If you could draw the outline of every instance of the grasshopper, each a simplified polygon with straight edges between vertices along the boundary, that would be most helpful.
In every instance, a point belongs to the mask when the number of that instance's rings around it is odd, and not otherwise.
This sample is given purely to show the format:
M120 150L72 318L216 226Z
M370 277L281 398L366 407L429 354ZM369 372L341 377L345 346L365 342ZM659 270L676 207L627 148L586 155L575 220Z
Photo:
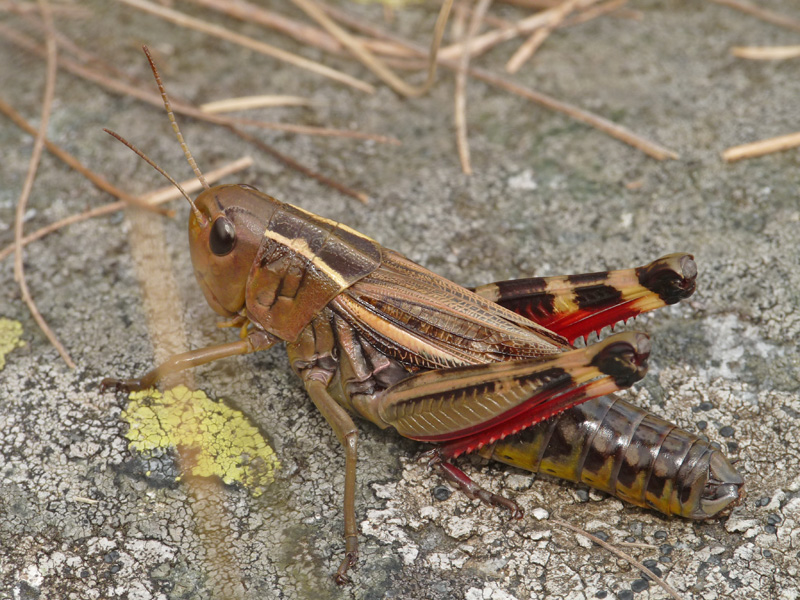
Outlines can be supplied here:
M714 517L739 499L744 481L718 449L610 395L637 382L646 372L651 341L644 333L624 332L579 349L572 345L576 339L630 317L680 301L694 293L697 270L691 254L671 254L640 268L565 277L536 278L494 283L470 289L455 284L344 225L281 202L247 185L208 186L184 143L154 63L145 49L170 119L189 162L205 188L194 200L181 190L192 207L188 223L191 257L198 283L211 308L241 330L240 340L178 354L136 380L105 379L102 387L130 391L149 388L171 373L231 356L249 354L284 342L292 368L343 446L345 457L344 520L345 555L333 578L340 584L350 581L347 572L357 563L358 546L355 504L358 433L353 414L412 439L437 444L427 455L429 466L468 495L522 518L522 510L514 501L481 488L450 461L462 454L477 451L511 464L585 482L642 506L695 519ZM177 186L175 180L125 140L121 140Z

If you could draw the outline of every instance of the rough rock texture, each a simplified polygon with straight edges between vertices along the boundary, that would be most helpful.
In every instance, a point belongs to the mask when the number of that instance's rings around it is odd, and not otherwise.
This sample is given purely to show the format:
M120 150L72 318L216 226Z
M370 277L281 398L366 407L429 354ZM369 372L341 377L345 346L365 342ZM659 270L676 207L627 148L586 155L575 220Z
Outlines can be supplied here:
M797 599L800 585L800 402L798 395L800 312L800 171L797 151L726 165L719 157L725 147L797 130L798 63L745 62L728 55L733 45L798 44L798 35L708 2L632 2L642 20L607 18L555 33L518 77L527 84L608 117L679 151L681 159L661 163L574 121L480 83L469 83L468 108L475 176L460 174L452 134L452 76L444 72L432 94L409 102L382 88L373 97L222 42L172 26L113 2L87 2L91 16L58 18L58 27L128 73L148 79L139 44L151 44L171 92L198 102L257 93L301 94L316 101L312 109L276 109L267 117L396 135L402 146L274 133L259 134L286 153L370 193L366 208L282 166L222 129L182 119L185 134L203 170L252 153L257 165L238 178L306 209L346 223L455 281L470 284L522 276L565 274L636 265L672 251L692 251L700 268L699 291L690 301L637 321L655 340L651 372L627 397L724 447L747 479L748 496L729 518L705 523L669 520L578 487L473 459L461 463L480 483L513 496L529 514L519 523L447 489L415 458L421 446L367 425L363 426L357 510L362 556L351 586L338 590L329 576L341 558L343 459L337 441L294 377L281 349L203 367L194 373L194 386L246 413L281 460L277 479L257 498L245 487L180 476L176 450L145 456L127 446L126 399L97 391L101 377L140 374L155 363L130 242L134 228L122 214L77 224L28 246L24 254L28 280L39 307L79 365L70 372L41 335L19 298L10 257L0 264L0 316L21 323L24 345L8 352L0 376L0 598L278 598L453 598L505 600L513 598L664 598L666 593L618 558L550 522L555 515L618 545L664 577L684 598ZM163 113L60 72L49 136L95 170L132 193L163 185L159 176L100 130L108 126L128 136L179 179L190 175ZM174 221L144 220L164 229L189 347L233 339L234 333L218 328L193 279L184 233L188 207L177 201ZM27 232L109 199L50 155L44 157L26 218ZM30 119L38 119L44 69L41 60L0 39L2 96ZM14 208L31 150L31 139L0 118L0 246L12 241ZM319 54L179 2L177 7L317 58ZM431 8L398 12L397 30L428 32L434 17ZM502 47L480 61L498 71L510 53ZM800 19L795 2L774 0L769 5ZM326 63L371 78L353 63L326 58ZM380 6L353 9L380 21Z

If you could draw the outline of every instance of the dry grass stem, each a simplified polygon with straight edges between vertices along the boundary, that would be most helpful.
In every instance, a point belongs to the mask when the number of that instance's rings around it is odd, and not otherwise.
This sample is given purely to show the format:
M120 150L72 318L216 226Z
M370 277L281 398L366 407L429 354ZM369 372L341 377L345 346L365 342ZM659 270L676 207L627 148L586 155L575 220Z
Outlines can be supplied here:
M282 95L257 95L220 100L203 104L198 107L201 111L214 114L237 111L261 108L284 107L307 107L314 104L311 100L303 97Z
M640 542L628 542L623 541L615 543L619 546L633 548L652 549L658 550L659 546L658 545Z
M406 58L415 57L414 53L394 43L382 40L377 40L370 38L364 38L356 37L357 40L368 50L374 53L384 55L388 57L395 57ZM423 63L423 68L427 66L427 63Z
M236 126L237 120L207 114L195 108L196 114L192 113L188 115L226 127L233 133L271 156L289 168L297 171L347 196L354 198L363 203L367 203L367 194L355 190L332 178L317 172L253 136ZM118 94L130 94L159 108L163 107L160 97L154 94L147 98L140 98L139 90L142 84L135 81L133 86L129 86L63 58L59 58L59 64L69 72ZM7 27L0 23L0 35L4 35L13 42L31 52L41 55L45 52L33 40ZM394 144L400 143L395 139L383 136L368 136L367 138L379 142ZM173 108L178 112L182 112L182 105L175 109L176 99L173 96ZM358 132L347 132L359 136Z
M20 288L22 297L35 321L69 367L74 369L76 366L69 354L57 338L38 310L28 288L25 276L22 251L23 227L23 219L45 143L45 138L53 101L57 68L57 54L55 38L53 34L54 29L48 3L44 0L39 1L46 30L46 76L39 130L36 134L28 170L17 205L14 226L14 276Z
M642 188L645 184L644 179L636 179L638 180L629 181L624 184L626 189L634 191Z
M249 156L245 156L237 160L210 171L204 172L204 177L209 184L213 184L218 181L230 175L237 173L250 167L254 164L253 158ZM145 202L152 205L156 205L164 203L171 200L183 197L175 187L170 185L158 189L143 195L142 197ZM189 194L201 191L203 187L202 183L195 178L180 182L181 187Z
M65 35L58 31L53 32L60 51L70 53L77 57L88 64L93 64L103 62L97 56L81 48ZM44 32L44 24L38 13L21 12L17 10L11 10L10 12L19 14L31 25L37 28L39 31ZM114 75L125 75L122 71L112 67Z
M497 28L501 28L510 27L512 24L512 22L506 19L490 14L486 14L483 18L483 23L486 25ZM475 10L471 7L467 6L463 10L469 14L470 14ZM495 0L496 4L497 0Z
M553 16L551 21L547 24L537 29L517 50L508 61L505 67L506 71L510 73L516 73L523 64L528 61L549 36L552 31L556 28L573 12L577 9L579 5L584 4L584 0L565 0L564 2L545 12L551 12Z
M343 10L328 4L321 4L320 7L326 14L336 21L375 39L392 42L414 53L412 54L418 57L427 56L427 52L420 46L414 43L408 41L397 35L388 32L380 27L353 15ZM441 49L437 57L441 62Z
M253 50L295 66L323 76L368 93L374 93L375 89L372 85L339 71L252 38L237 33L218 25L212 24L171 9L163 7L145 0L119 0L120 2L181 26L199 31Z
M519 84L483 69L471 67L467 70L471 76L532 101L540 105L578 120L636 148L648 155L659 160L678 159L678 153L638 135L624 127L599 116ZM325 6L326 12L337 20L372 37L387 39L413 51L419 56L425 56L426 52L421 47L398 36L388 33L373 24L365 22L331 6ZM443 59L440 52L438 59L439 64L454 70L458 68L457 62Z
M67 499L74 502L87 504L92 505L96 505L100 503L100 501L82 496L75 495Z
M453 4L453 0L444 0L436 22L433 39L429 55L429 66L426 80L422 85L412 86L400 78L380 60L376 57L356 38L337 24L312 0L291 0L294 4L300 8L343 45L369 69L396 92L409 97L417 97L426 94L435 80L437 62L436 58L447 21Z
M552 110L559 112L593 127L605 133L638 149L648 155L659 160L676 159L680 157L676 152L636 134L628 129L609 120L565 102L560 101L542 93L505 79L485 70L472 68L470 72L472 76L535 102Z
M592 19L599 15L590 14L597 11L601 14L617 10L621 5L626 4L629 0L610 0L604 4L594 9L589 10L590 15L583 19L580 14L573 17L563 24L563 26L569 26ZM523 8L542 10L555 7L559 4L561 0L497 0L498 2L516 6ZM626 10L617 12L614 16L621 18L640 20L643 18L642 12L637 10Z
M729 148L723 152L722 157L727 162L732 162L747 158L751 158L795 148L800 146L800 132L785 135Z
M214 10L241 21L252 23L283 33L301 43L316 47L329 52L338 53L343 50L342 45L323 30L284 16L262 7L243 0L188 0L196 4Z
M28 244L69 225L116 212L125 208L129 205L121 200L76 214L51 224L23 237L21 241L23 246ZM204 174L208 182L212 183L253 165L253 159L247 156L217 169L209 171ZM174 186L168 185L141 196L141 200L149 206L156 206L177 198L183 198L180 193ZM190 194L202 190L202 185L195 177L180 183L183 188ZM13 242L0 252L0 262L14 252Z
M800 57L800 45L792 46L754 47L735 47L731 48L731 54L736 57L754 60L785 60Z
M63 54L70 54L93 68L105 70L107 74L112 75L125 80L135 85L140 85L141 83L121 69L107 62L95 54L79 46L62 32L55 32L56 37L56 41ZM28 38L19 34L16 40L13 41L35 53L41 54L41 51L31 49L36 44L32 38ZM34 15L23 15L30 24L42 31L44 26L41 19L35 18ZM63 59L60 55L59 60Z
M385 57L383 61L386 65L394 68L398 70L411 71L419 71L423 70L427 67L428 61L421 58L411 59L389 57Z
M76 18L90 18L93 14L92 10L86 7L62 4L50 5L51 14L65 17ZM34 2L0 1L0 11L18 14L34 14L39 15L41 12L40 7Z
M640 11L630 10L621 10L623 6L629 2L629 0L608 0L605 2L588 7L570 16L558 25L557 29L570 27L581 24L613 12L613 16L635 20L642 20L644 14ZM486 14L483 19L484 23L493 27L504 29L513 27L515 25L510 21L491 14ZM469 13L474 9L465 6L462 10Z
M781 14L761 7L744 0L709 0L709 1L738 10L755 17L766 22L779 26L797 31L800 31L800 20L789 17Z
M454 98L455 107L454 114L458 152L463 174L472 175L469 145L467 134L466 105L466 86L470 56L469 52L471 39L476 35L480 28L485 14L491 5L492 0L478 0L475 9L471 15L464 40L464 50L456 74Z
M521 8L537 10L543 10L551 8L559 4L560 0L498 0L499 3L515 6Z
M467 4L468 4L469 0L456 0L453 6L450 21L449 36L453 39L462 39L466 36L469 12Z
M505 66L506 72L513 74L517 72L525 62L530 59L549 36L555 27L555 23L536 30L532 35L528 37L507 62Z
M327 176L313 170L244 131L236 125L242 122L262 123L207 114L193 107L189 107L173 98L172 105L176 112L224 126L240 138L251 143L288 167L315 179L339 192L366 203L368 198L363 192L357 191ZM114 93L129 95L163 109L160 95L141 93L141 84L130 86L63 58L59 58L59 64L72 74L92 82ZM0 34L27 50L40 55L44 52L35 42L0 23ZM378 142L397 144L397 139L383 136L372 136L349 131L357 137L363 135Z
M630 555L580 528L570 524L560 519L551 518L550 521L559 526L570 530L577 534L587 538L630 564L637 569L643 574L654 581L668 594L676 600L682 600L675 589L668 584L661 578Z
M562 23L559 27L569 27L587 22L591 20L610 13L614 13L614 16L618 16L639 21L644 18L642 11L628 10L619 10L630 1L628 0L609 0L609 1L596 5L571 16Z
M116 187L100 175L95 173L87 168L76 158L46 138L44 142L46 149L70 167L85 177L97 187L102 190L127 203L167 216L174 216L174 212L150 205ZM0 111L8 117L14 124L27 133L35 136L37 133L35 128L29 123L12 107L0 98Z
M546 27L556 19L556 14L552 8L525 18L504 28L500 28L489 31L474 38L470 44L470 52L472 57L479 55L499 44L516 38L522 35L527 35L542 27ZM463 42L458 42L441 49L439 56L441 60L448 60L457 59L463 51ZM577 7L581 9L598 1L596 0L580 0Z
M223 126L249 126L291 133L332 137L340 137L369 140L380 143L399 144L397 139L389 137L353 131L292 124L274 123L250 119L234 118L205 113L187 102L173 101L173 108L176 113ZM133 97L159 108L163 107L161 99L157 93L145 91L140 85L132 85L108 76L63 57L59 57L59 66L72 74L97 84L115 93ZM28 37L0 23L0 35L31 52L42 55L43 51L41 47Z
M336 190L365 204L369 201L367 194L353 189L296 161L292 158L280 152L271 146L261 140L238 128L230 128L234 133L242 139L252 144L264 152L269 154L290 168L317 180L323 184Z
M188 0L194 3L248 23L255 23L264 27L284 34L308 46L315 47L334 54L351 56L340 42L330 35L324 30L284 16L244 0ZM359 38L360 42L369 50L375 53L391 56L409 56L409 52L393 44L369 38Z

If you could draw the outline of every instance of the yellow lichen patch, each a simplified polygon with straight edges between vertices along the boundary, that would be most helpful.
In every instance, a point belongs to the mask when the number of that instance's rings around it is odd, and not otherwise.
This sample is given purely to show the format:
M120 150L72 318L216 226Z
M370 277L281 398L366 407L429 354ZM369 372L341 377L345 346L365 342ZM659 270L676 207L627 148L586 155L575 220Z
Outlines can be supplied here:
M22 335L23 328L20 322L6 318L0 316L0 371L5 367L5 356L15 349L24 346L25 342L20 339Z
M281 466L273 450L258 430L243 413L228 406L222 401L212 401L202 390L192 391L182 385L163 392L152 390L130 393L128 406L120 415L130 425L126 436L130 441L129 447L147 457L154 449L179 448L189 451L180 453L191 457L190 475L207 477L216 476L227 484L239 483L249 489L255 497L265 492L265 486L274 481L276 471Z

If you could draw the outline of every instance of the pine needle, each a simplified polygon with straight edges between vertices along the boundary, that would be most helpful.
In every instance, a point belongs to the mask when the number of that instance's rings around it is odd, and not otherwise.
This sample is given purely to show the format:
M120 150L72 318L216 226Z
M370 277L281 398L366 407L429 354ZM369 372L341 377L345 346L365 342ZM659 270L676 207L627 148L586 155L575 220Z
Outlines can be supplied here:
M479 31L483 18L491 5L492 0L479 0L471 16L464 40L464 51L459 62L459 66L456 73L454 104L455 104L454 116L456 131L457 147L463 173L468 175L472 174L469 145L467 134L466 107L466 86L470 56L470 41Z
M722 154L723 159L727 162L732 162L748 158L757 157L794 148L800 146L800 132L793 133L733 147L726 149Z
M129 205L123 201L117 201L79 213L60 220L42 228L22 238L21 242L23 246L28 244L69 225L122 210ZM253 158L246 156L215 170L209 171L204 174L208 182L212 183L253 165ZM174 186L168 185L141 196L141 202L149 206L156 206L171 200L182 197L179 191ZM189 193L199 192L202 188L201 183L194 177L181 183L181 187ZM13 242L0 252L0 262L15 251Z
M45 138L44 143L46 149L73 169L85 177L97 187L126 203L170 217L174 216L174 212L150 205L116 187L99 174L95 173L86 167L75 157L51 141ZM35 136L38 131L29 123L12 107L0 98L0 112L4 113L14 124L27 133Z
M586 531L557 518L551 518L550 521L559 526L570 530L578 534L587 538L632 565L642 573L654 581L675 600L682 600L680 596L675 589L670 586L662 579L641 563L628 554Z
M374 93L374 86L342 72L260 41L237 33L223 27L190 16L175 10L163 7L145 0L118 0L123 3L184 27L193 29L239 45L295 66L323 76L368 93Z
M57 65L57 52L52 19L47 0L39 0L42 16L45 23L46 37L45 41L47 60L45 87L43 98L40 125L35 138L27 175L17 205L14 228L14 251L15 255L14 268L15 279L20 287L22 297L36 322L69 367L74 369L76 366L69 354L48 325L37 308L28 288L24 270L22 250L23 226L23 219L45 143L45 138L54 96Z

